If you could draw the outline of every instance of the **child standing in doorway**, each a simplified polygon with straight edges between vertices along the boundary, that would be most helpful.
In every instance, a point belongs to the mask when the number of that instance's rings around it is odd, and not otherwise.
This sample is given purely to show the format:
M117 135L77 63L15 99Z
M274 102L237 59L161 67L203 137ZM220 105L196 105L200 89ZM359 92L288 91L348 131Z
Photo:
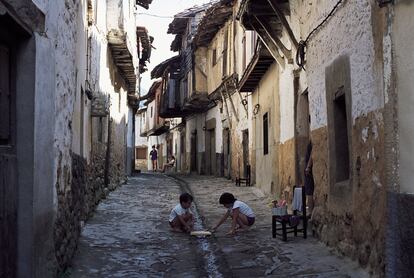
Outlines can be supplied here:
M169 217L169 223L173 231L180 232L185 232L190 233L193 229L194 223L194 219L190 209L193 199L192 195L188 193L182 193L179 198L180 203L175 206L172 210Z
M152 149L150 152L150 156L152 163L152 167L154 173L156 171L158 167L157 162L158 155L157 152L155 144L154 146L153 144Z
M238 229L245 229L253 225L255 221L255 215L252 209L245 203L236 199L233 194L229 193L223 193L219 199L219 203L223 205L228 210L223 216L218 223L212 230L214 233L220 225L224 223L229 216L233 217L232 218L232 222L230 231L226 234L234 235Z

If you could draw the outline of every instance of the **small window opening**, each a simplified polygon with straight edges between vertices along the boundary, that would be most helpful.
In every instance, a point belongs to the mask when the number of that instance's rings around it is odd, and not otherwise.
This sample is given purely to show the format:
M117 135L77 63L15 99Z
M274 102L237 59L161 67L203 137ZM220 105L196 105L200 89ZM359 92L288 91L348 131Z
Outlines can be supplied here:
M334 108L334 130L336 162L335 181L338 183L349 179L349 154L348 135L347 122L346 103L344 91L341 89L335 93Z

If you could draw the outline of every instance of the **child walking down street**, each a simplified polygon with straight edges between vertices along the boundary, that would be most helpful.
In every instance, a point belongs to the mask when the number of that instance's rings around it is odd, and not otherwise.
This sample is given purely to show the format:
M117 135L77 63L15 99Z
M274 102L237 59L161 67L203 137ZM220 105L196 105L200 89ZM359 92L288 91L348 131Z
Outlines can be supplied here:
M169 217L169 223L173 231L178 232L185 232L190 233L193 229L194 223L194 219L190 209L193 199L193 197L188 193L184 193L179 196L180 203L175 206L172 210Z
M228 210L223 216L218 223L212 230L214 233L220 225L224 223L229 216L233 217L232 218L232 222L230 231L226 234L234 235L238 229L246 229L254 224L255 220L255 215L252 209L245 203L236 199L233 194L229 193L223 193L219 199L219 203L223 205Z

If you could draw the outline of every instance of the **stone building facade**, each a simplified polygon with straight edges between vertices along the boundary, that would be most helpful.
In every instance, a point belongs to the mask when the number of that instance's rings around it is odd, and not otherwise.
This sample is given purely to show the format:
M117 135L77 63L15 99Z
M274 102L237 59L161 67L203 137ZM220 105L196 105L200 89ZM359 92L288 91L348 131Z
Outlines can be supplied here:
M408 18L413 5L410 1L351 0L347 1L261 1L219 1L200 10L185 10L186 19L177 18L170 24L171 32L176 35L171 48L180 52L174 61L187 61L189 44L193 53L190 67L183 76L176 77L170 69L167 75L157 74L168 82L172 79L178 80L169 116L182 117L186 156L180 171L236 178L242 176L247 161L252 170L252 182L268 193L279 197L293 191L292 186L303 184L307 144L312 141L313 172L316 186L314 194L315 206L312 217L314 232L322 241L371 269L374 275L405 273L412 265L411 255L412 238L404 228L394 229L395 225L408 228L411 218L400 211L409 211L412 204L410 179L412 171L410 108L411 100L410 79L413 69L410 65L412 48L405 43L411 24ZM232 86L230 77L234 78L236 86ZM169 92L162 97L172 98ZM229 14L223 11L230 6Z
M1 99L1 130L0 157L1 164L0 179L6 182L5 191L0 194L0 203L9 200L10 206L0 212L2 220L6 215L7 221L1 225L1 235L0 277L52 277L67 267L76 248L83 221L87 219L105 192L123 182L128 172L128 140L133 140L134 100L138 91L137 77L145 68L146 59L136 51L146 36L136 37L135 1L100 1L86 0L80 1L14 0L0 2L1 72L2 87L11 97ZM140 1L140 4L148 5L151 1Z

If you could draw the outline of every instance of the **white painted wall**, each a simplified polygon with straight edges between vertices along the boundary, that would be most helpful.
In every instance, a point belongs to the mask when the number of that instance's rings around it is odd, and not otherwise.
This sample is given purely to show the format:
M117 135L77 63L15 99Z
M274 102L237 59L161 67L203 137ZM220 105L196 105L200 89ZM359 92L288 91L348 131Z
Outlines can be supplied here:
M148 130L150 130L154 128L155 126L155 119L156 105L156 101L154 100L147 105L147 114Z
M310 110L312 114L311 130L327 126L327 117L325 91L325 68L336 58L341 55L346 54L350 55L351 70L352 114L353 121L360 116L383 107L383 94L375 84L382 84L382 76L374 69L374 48L371 18L371 6L368 1L354 0L344 2L327 24L322 27L309 41L306 55L309 92ZM299 21L304 25L301 25L302 39L321 21L332 8L335 3L331 1L310 5L314 1L308 0L303 3L292 4L292 14L299 14Z
M278 158L278 153L276 153L275 148L279 141L276 130L277 126L276 121L279 108L277 105L276 98L279 88L277 80L274 76L278 76L277 66L275 62L269 69L259 84L258 88L255 90L253 98L253 106L258 103L261 106L257 115L252 115L252 121L254 137L254 141L253 152L256 158L256 185L264 191L270 194L271 188L271 184L277 182L275 177L276 171L275 162ZM265 113L268 113L268 133L269 151L267 155L264 155L263 134L263 117Z
M206 116L206 122L214 118L216 119L215 136L215 145L216 153L222 153L223 149L222 147L223 143L223 127L221 119L221 114L217 105L215 107L207 111Z
M136 147L141 146L147 146L148 144L148 140L146 136L145 137L141 137L141 135L140 135L145 128L145 117L146 113L142 113L135 116L136 119L135 124L135 145Z
M186 148L187 152L190 152L191 148L191 132L193 132L193 130L197 130L197 139L198 139L197 143L197 148L198 148L197 152L205 152L205 132L203 128L205 125L206 117L205 113L201 114L194 115L190 118L186 118Z
M399 131L399 165L400 191L403 193L414 193L414 183L412 177L414 170L414 126L413 122L414 116L414 91L413 87L414 67L414 55L413 48L408 46L407 42L414 42L414 34L412 30L414 29L414 22L412 18L414 11L414 2L406 1L395 6L395 14L393 27L395 67L397 78L398 107Z
M85 80L87 80L87 43L88 37L87 14L87 0L82 0L80 5L76 23L77 28L76 33L76 54L75 58L76 72L76 87L74 109L72 121L73 140L72 141L72 151L77 154L86 158L89 162L91 147L91 126L92 122L90 116L90 108L91 102L87 98L86 94L81 92L87 90ZM81 128L81 121L83 121L83 125ZM82 100L83 102L83 110L82 107Z
M280 143L284 143L288 140L293 138L295 134L295 124L294 119L295 107L294 100L293 75L293 71L294 67L291 65L286 65L284 70L280 69L278 78L279 80L279 87L278 91L280 102L280 138L278 138L278 142L280 139ZM270 79L269 82L275 82Z

